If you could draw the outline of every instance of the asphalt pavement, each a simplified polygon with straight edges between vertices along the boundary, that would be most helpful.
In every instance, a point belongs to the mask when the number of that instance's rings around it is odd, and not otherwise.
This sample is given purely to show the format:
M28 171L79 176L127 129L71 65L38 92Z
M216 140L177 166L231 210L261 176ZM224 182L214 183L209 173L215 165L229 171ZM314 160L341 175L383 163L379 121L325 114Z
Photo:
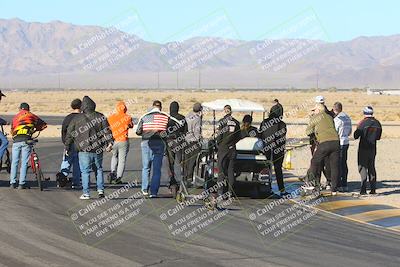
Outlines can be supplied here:
M108 186L105 194L109 196L101 202L94 191L91 195L94 199L87 201L78 200L80 192L55 188L54 175L58 170L62 154L62 146L58 139L41 139L37 147L45 174L53 180L45 191L40 192L31 181L32 188L28 190L17 190L8 188L8 176L3 170L0 174L1 184L0 189L1 209L0 230L0 265L11 266L282 266L400 266L400 235L396 232L344 219L324 212L298 206L289 201L279 202L275 199L255 199L243 198L230 202L221 202L221 210L211 211L205 209L201 201L186 202L189 205L178 205L168 194L167 188L161 188L161 197L156 199L146 199L142 197L135 182L140 182L140 151L139 140L131 140L127 171L124 181L130 183L122 186ZM105 170L109 170L110 157L108 153L104 160ZM167 182L163 171L163 184Z

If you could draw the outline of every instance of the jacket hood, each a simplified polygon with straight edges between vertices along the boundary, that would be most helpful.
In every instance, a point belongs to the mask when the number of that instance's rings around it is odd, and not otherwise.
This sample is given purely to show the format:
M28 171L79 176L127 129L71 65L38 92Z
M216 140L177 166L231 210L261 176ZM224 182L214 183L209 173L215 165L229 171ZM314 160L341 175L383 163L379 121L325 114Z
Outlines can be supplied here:
M81 110L85 113L87 113L94 112L96 108L96 104L90 97L86 96L84 96L82 101Z
M179 106L178 102L174 101L172 103L171 101L170 108L170 112L171 116L173 114L177 114L179 111Z
M121 114L123 114L127 112L127 108L124 102L122 101L121 101L117 103L116 108L116 113Z

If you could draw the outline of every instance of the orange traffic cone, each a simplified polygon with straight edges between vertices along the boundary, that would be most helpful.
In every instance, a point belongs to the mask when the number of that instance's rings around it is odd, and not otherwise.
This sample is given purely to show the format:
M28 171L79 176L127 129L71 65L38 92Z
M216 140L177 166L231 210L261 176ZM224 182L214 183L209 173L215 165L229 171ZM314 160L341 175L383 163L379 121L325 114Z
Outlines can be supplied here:
M283 164L283 168L287 170L291 170L293 169L291 160L292 154L292 150L288 150L285 156Z

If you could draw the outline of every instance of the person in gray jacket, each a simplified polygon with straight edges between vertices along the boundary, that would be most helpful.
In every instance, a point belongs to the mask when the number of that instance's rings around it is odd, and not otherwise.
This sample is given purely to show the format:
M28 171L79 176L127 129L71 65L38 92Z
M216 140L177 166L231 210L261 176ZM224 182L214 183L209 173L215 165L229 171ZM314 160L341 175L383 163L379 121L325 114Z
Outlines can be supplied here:
M348 173L347 158L348 151L349 145L349 137L352 132L352 125L351 118L347 114L342 111L343 108L341 102L336 102L333 107L333 111L335 115L334 120L335 128L338 133L340 141L339 176L339 184L342 191L346 192L348 191L347 180Z
M187 128L187 132L185 138L186 143L187 141L183 155L184 161L184 181L187 186L191 186L190 182L193 176L194 169L196 161L197 155L200 153L202 145L202 112L202 107L200 103L195 103L193 107L193 111L186 118Z

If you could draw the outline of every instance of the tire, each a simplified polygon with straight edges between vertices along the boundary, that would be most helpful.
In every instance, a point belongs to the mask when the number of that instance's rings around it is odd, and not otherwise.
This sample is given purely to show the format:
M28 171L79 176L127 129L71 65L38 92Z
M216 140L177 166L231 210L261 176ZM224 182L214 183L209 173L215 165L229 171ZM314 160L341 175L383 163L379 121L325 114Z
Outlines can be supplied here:
M10 153L8 149L6 149L6 162L5 160L6 165L6 169L7 173L10 173L11 171L11 164Z
M44 179L43 173L42 172L40 168L38 169L36 169L36 176L38 184L38 189L39 187L40 191L43 191L43 187L42 182Z

